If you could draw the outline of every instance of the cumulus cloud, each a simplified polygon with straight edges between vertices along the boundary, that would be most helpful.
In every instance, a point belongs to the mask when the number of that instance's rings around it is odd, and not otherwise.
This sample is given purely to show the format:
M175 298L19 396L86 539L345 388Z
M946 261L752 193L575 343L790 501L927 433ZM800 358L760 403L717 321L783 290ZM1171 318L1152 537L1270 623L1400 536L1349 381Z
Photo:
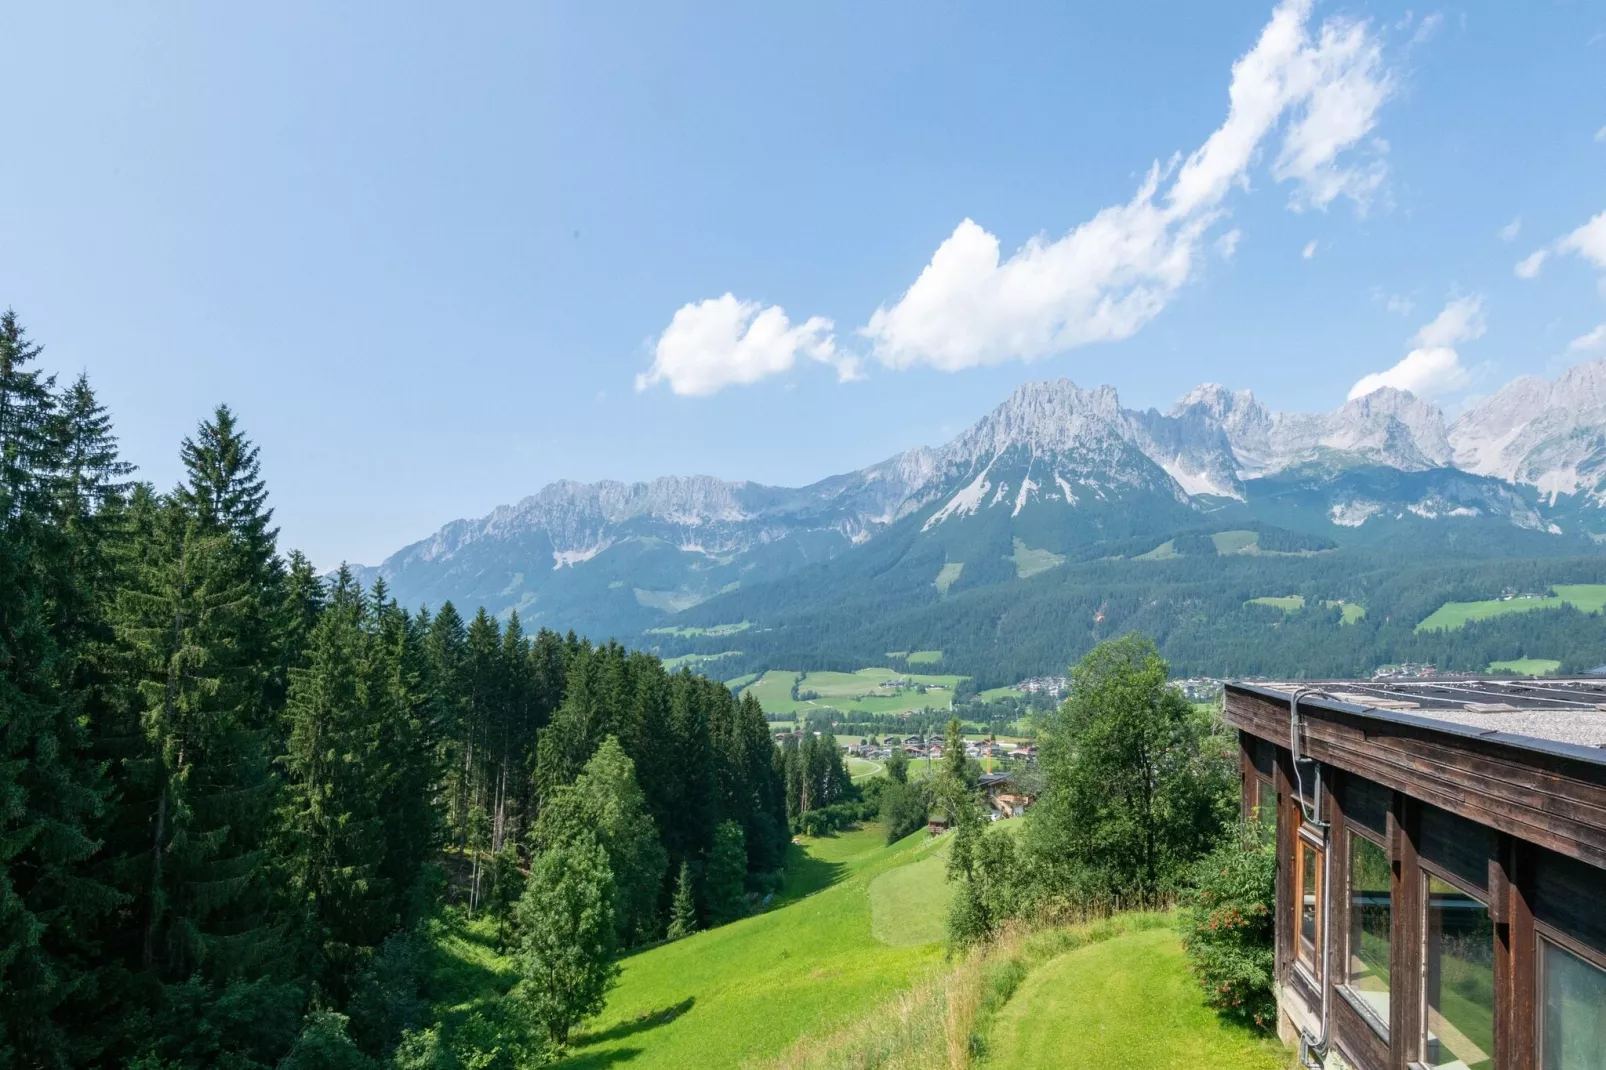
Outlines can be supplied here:
M651 368L635 378L636 390L644 390L660 382L667 382L673 394L696 396L709 395L731 385L752 383L792 368L800 356L835 367L841 380L856 378L859 362L836 348L831 320L816 316L794 326L780 307L739 300L729 292L721 297L688 304L679 309L657 341Z
M1313 259L1317 251L1318 243L1314 240L1310 240L1303 248L1301 254L1302 258L1308 260Z
M1521 216L1515 218L1509 223L1500 229L1498 233L1501 240L1507 242L1513 241L1520 234L1521 226Z
M1581 336L1572 340L1567 347L1567 355L1572 356L1589 356L1599 354L1606 354L1606 322Z
M1604 125L1594 134L1594 140L1598 142L1606 142L1606 125Z
M1223 259L1230 260L1235 254L1242 236L1240 229L1234 228L1221 235L1215 242L1216 251Z
M1466 386L1470 378L1455 347L1461 343L1481 337L1486 329L1483 301L1478 295L1449 301L1438 316L1418 330L1411 342L1413 347L1402 360L1384 371L1370 374L1357 381L1347 395L1350 400L1363 397L1383 387L1394 387L1424 397L1434 397Z
M1539 273L1543 264L1549 255L1548 250L1540 249L1521 260L1514 266L1514 272L1519 278L1528 279L1535 278Z
M1606 211L1603 211L1576 229L1559 239L1550 246L1537 250L1529 256L1518 262L1514 269L1519 278L1532 279L1538 275L1542 266L1552 254L1578 256L1606 270ZM1601 290L1606 294L1606 276L1601 279Z
M1558 252L1569 253L1583 257L1600 267L1606 268L1606 211L1603 211L1563 238L1557 244Z
M1275 179L1295 183L1295 206L1325 207L1341 195L1363 205L1382 177L1381 164L1340 162L1371 130L1393 83L1368 24L1341 18L1328 19L1313 40L1308 28L1310 0L1283 0L1255 44L1232 68L1227 119L1177 167L1152 166L1131 201L1105 208L1058 240L1036 236L1006 259L998 238L969 218L961 222L898 302L878 309L862 331L880 362L895 369L921 365L954 370L1016 359L1033 360L1090 343L1126 339L1154 318L1193 274L1201 241L1233 189L1243 186L1264 141L1283 127L1283 143L1272 169Z

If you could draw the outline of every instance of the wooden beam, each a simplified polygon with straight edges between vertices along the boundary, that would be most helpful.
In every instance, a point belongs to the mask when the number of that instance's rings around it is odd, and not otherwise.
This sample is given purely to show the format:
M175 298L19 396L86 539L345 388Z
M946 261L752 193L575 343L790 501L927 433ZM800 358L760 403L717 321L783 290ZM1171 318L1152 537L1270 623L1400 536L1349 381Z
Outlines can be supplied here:
M1517 747L1498 741L1477 739L1302 703L1305 750L1314 758L1508 834L1600 867L1606 867L1606 765ZM1261 696L1229 687L1225 707L1227 722L1262 739L1278 740L1287 734L1287 707Z
M1408 795L1396 794L1389 816L1389 839L1391 847L1391 890L1394 907L1392 919L1390 985L1390 1070L1408 1070L1411 1062L1417 1059L1423 1033L1423 994L1422 987L1423 913L1422 876L1417 855L1416 804Z

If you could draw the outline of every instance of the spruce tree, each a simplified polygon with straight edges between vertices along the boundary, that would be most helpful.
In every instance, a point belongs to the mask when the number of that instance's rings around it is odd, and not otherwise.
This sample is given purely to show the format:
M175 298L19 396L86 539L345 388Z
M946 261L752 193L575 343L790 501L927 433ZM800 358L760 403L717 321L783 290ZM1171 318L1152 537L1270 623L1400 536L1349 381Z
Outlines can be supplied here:
M76 1039L63 1026L63 1008L70 1000L90 998L93 922L116 902L107 889L86 878L86 864L96 845L87 828L101 806L101 789L94 765L88 760L73 646L94 632L97 572L75 556L84 543L67 522L68 504L96 508L91 490L71 483L74 450L91 448L86 436L75 436L51 392L53 382L32 366L41 350L28 339L13 312L0 314L0 991L6 992L0 1022L0 1060L47 1066L67 1059Z
M689 862L682 862L675 886L667 935L670 940L680 939L696 931L698 927L691 869Z
M741 826L732 820L718 825L707 863L705 879L705 894L710 920L716 924L734 920L746 914L745 890L746 862L745 838Z
M380 808L383 773L378 754L378 727L368 671L377 646L365 632L363 595L343 566L310 638L307 668L292 670L288 710L289 736L283 763L289 782L284 827L291 854L291 888L306 912L307 934L324 962L324 985L342 992L345 978L354 970L361 949L375 946L397 921L381 871L385 848Z
M204 964L226 973L263 949L241 936L264 922L267 867L262 851L265 828L274 805L272 781L255 716L260 672L237 642L258 602L235 567L229 538L170 500L152 505L129 585L119 600L117 626L132 675L144 748L137 758L125 764L124 806L150 807L145 843L132 865L124 867L141 928L139 966L164 978L183 979Z

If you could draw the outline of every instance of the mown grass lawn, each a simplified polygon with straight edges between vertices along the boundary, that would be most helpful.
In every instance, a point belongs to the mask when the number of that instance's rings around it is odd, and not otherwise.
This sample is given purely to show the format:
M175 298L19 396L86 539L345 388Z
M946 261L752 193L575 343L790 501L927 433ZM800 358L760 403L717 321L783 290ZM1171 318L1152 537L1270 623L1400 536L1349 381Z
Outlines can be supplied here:
M563 1066L573 1070L627 1063L634 1070L718 1070L774 1055L803 1034L853 1017L901 988L942 959L939 943L889 947L872 933L870 889L877 876L930 856L937 845L921 832L888 847L880 825L871 826L794 846L782 905L762 914L625 958L621 978L600 1018L586 1024ZM908 894L923 896L917 881ZM930 873L942 881L941 863Z
M988 1039L986 1065L1014 1070L1194 1070L1198 1068L1232 1068L1236 1070L1284 1070L1292 1061L1274 1039L1258 1036L1224 1021L1203 1003L1200 990L1188 972L1176 931L1168 927L1131 933L1060 955L1031 972L995 1019Z

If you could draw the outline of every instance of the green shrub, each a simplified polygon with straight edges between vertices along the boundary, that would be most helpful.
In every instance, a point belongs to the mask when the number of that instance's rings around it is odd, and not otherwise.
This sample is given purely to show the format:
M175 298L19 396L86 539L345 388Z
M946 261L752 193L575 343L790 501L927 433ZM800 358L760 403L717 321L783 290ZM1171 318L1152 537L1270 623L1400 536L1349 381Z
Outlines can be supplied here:
M1274 849L1257 823L1245 824L1238 839L1214 851L1195 867L1192 885L1183 896L1182 941L1194 976L1203 988L1209 1004L1228 1016L1260 1028L1268 1028L1275 1022L1274 973L1274 906L1276 862Z

